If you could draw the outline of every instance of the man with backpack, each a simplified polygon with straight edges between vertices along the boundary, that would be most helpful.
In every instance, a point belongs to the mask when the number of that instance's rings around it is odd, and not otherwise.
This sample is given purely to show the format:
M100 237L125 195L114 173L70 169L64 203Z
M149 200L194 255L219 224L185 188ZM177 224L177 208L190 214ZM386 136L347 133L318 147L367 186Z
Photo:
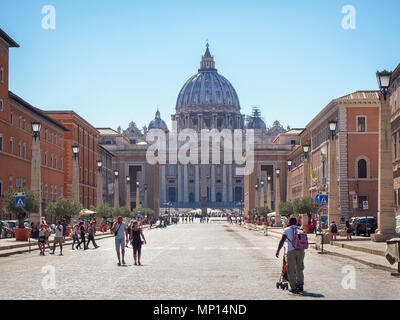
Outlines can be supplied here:
M291 288L290 293L299 293L303 292L304 278L303 272L304 268L304 258L305 252L304 250L308 248L308 243L307 236L302 229L297 226L297 218L290 218L289 222L289 226L285 228L276 253L276 257L279 258L279 253L287 238L288 242L287 265L287 271L289 283Z

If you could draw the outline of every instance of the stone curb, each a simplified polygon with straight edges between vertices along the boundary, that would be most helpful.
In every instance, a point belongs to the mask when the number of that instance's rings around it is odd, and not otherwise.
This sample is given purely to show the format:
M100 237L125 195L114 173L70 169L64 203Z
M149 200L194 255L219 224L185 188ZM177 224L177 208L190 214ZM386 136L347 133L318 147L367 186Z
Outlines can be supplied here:
M354 246L346 243L339 243L335 241L331 241L330 244L338 247L347 249L361 252L371 254L385 257L385 252L378 250Z
M31 248L29 251L29 243L19 244L3 247L0 250L0 257L7 257L13 255L27 253L34 251L38 251L39 250L36 239L34 239L31 243ZM96 236L95 240L100 240L109 238L114 236L113 234L109 233L103 233L96 235ZM72 243L72 239L71 237L67 237L64 242L63 244L66 245L71 245ZM11 251L7 252L3 252L1 251L6 251L14 249L21 249L19 248L23 248L25 249ZM150 229L149 226L144 226L143 229ZM153 230L157 228L152 228ZM50 243L52 242L51 240Z
M377 269L390 272L398 272L397 268L388 266L384 266L380 264L373 263L362 259L356 258L348 254L345 254L332 251L324 247L324 251L328 254L333 256L337 256L343 258L347 258L371 267L375 269ZM337 246L338 248L342 248L346 249L346 245L348 247L347 249L361 252L369 254L373 254L374 253L368 252L368 249L364 250L356 250L360 248L353 246L352 246L345 244L331 244ZM273 237L279 239L281 238L281 234L278 235L278 233L273 231L268 233L267 237L268 236ZM253 228L249 228L245 226L241 226L248 230L252 231L256 230ZM317 250L314 243L309 246ZM377 255L381 256L383 255L379 254ZM372 251L377 251L375 250L369 250ZM356 249L353 248L358 248Z

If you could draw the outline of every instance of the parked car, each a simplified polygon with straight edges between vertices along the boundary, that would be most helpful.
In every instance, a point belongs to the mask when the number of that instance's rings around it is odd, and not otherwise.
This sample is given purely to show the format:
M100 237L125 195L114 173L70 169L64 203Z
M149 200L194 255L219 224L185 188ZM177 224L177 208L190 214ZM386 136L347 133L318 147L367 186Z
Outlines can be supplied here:
M0 238L12 238L14 237L14 233L12 229L9 224L5 221L0 221Z
M400 216L396 216L396 233L400 234Z
M321 214L321 228L324 229L328 229L328 215L323 214L322 216Z
M363 234L369 236L370 236L371 233L375 233L375 231L377 228L377 217L375 216L373 217L358 217L357 220L355 228L355 235L359 236L359 235Z

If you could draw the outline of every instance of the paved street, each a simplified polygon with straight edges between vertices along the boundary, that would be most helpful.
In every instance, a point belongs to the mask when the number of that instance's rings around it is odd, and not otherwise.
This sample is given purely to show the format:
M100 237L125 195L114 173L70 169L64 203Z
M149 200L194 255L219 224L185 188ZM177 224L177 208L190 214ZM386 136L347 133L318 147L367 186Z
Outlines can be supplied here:
M197 224L181 224L170 226L165 229L156 229L144 232L149 244L143 246L142 266L133 266L132 248L127 249L127 267L118 267L114 247L114 239L110 238L98 241L100 248L96 250L71 251L69 245L62 256L48 254L44 257L39 256L38 252L13 256L0 259L1 299L208 299L393 299L397 299L400 291L400 279L395 279L387 272L374 269L347 259L317 254L313 248L307 251L305 262L305 296L295 296L274 287L279 277L282 259L277 259L274 255L278 240L251 232L238 226L225 223ZM342 284L344 266L354 266L356 273L356 289L343 289ZM41 271L55 270L56 288L45 289L49 275Z

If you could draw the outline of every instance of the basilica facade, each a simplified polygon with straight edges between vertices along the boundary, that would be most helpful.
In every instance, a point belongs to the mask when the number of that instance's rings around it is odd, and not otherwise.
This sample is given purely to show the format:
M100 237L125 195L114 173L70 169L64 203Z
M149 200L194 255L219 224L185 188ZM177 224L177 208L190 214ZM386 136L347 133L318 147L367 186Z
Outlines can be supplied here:
M114 168L128 178L129 182L119 180L119 203L132 207L145 206L173 206L177 208L196 208L206 205L210 208L229 208L236 207L238 203L244 203L246 199L245 181L248 177L236 174L236 163L226 164L211 164L211 158L209 164L200 163L200 154L198 164L167 163L158 165L149 165L146 160L145 151L148 147L146 136L151 129L160 129L167 133L171 130L179 134L183 129L191 129L199 133L203 129L232 132L236 129L246 130L253 129L255 134L255 148L256 158L255 169L256 180L259 181L258 175L263 176L262 170L273 176L279 161L283 163L286 156L298 142L298 137L277 139L276 137L286 132L286 137L291 135L276 121L269 129L262 118L259 108L253 108L253 114L247 117L242 113L238 95L232 84L217 71L214 59L207 44L206 50L201 59L199 71L185 82L178 95L174 112L171 117L174 128L169 128L158 110L149 125L140 131L132 121L126 130L101 129L99 143L114 154ZM249 207L258 207L268 204L267 197L273 207L273 188L271 193L263 198L262 204L251 195L253 204ZM263 155L260 162L259 153ZM148 192L151 184L152 191ZM251 180L255 178L253 173Z

